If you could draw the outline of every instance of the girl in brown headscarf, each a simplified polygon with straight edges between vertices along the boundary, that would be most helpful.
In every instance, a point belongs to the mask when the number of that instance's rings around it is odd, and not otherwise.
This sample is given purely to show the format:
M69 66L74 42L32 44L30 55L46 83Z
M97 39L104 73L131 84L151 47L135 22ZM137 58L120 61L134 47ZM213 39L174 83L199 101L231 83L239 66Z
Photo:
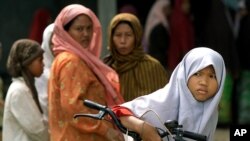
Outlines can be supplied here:
M104 62L110 66L115 70L116 70L119 76L120 80L121 88L121 92L123 95L125 100L128 101L133 99L139 96L147 94L152 92L164 86L168 81L168 76L166 71L163 66L159 62L159 61L144 52L141 44L142 40L142 27L138 18L132 14L122 13L117 15L111 20L109 28L108 35L109 40L108 40L110 55L104 58Z
M20 39L15 42L12 47L7 61L7 68L9 73L12 77L12 82L8 90L7 95L5 100L5 104L3 124L3 140L21 141L48 141L48 129L45 125L43 119L43 112L39 103L38 98L37 91L34 85L34 77L38 77L42 74L43 70L43 51L38 43L35 41L27 39Z

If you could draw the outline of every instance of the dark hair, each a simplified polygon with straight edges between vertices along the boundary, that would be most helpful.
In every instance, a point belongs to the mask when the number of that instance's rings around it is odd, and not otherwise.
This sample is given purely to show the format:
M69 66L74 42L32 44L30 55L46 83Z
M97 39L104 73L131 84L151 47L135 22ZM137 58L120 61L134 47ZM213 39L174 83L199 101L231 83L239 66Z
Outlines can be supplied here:
M85 15L89 17L88 15L84 14L80 14L78 15L71 20L63 26L64 30L68 31L71 26L77 17L81 15ZM91 18L90 19L91 21Z
M64 30L68 31L70 27L73 23L76 18L76 17L70 21L65 25L64 25L63 29L64 27Z
M64 28L64 30L68 31L71 26L75 20L79 15L75 17L66 24L65 24L63 28ZM81 13L80 15L82 15ZM83 15L84 15L84 14L83 13Z

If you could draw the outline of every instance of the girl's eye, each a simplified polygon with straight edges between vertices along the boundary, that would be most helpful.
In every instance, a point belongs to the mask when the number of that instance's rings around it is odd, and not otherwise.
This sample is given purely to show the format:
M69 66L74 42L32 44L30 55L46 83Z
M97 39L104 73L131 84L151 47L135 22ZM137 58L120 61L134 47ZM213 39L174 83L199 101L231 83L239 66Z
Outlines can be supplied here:
M201 73L197 72L192 75L196 76L200 76L200 74Z
M215 74L211 74L210 77L211 78L212 78L216 79L216 75Z

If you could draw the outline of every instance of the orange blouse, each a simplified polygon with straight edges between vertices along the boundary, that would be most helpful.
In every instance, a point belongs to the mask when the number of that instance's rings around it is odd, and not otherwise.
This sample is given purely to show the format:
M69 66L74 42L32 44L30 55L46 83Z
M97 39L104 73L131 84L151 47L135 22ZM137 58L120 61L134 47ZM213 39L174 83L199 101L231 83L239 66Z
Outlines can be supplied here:
M64 140L73 141L81 141L85 140L92 141L106 141L105 136L107 129L115 127L109 122L104 120L98 120L90 118L85 117L81 117L76 119L73 118L74 114L81 113L97 113L98 111L89 108L83 105L83 100L88 99L94 101L103 105L107 105L105 98L105 88L100 82L94 74L84 62L80 58L75 55L68 52L63 52L57 55L52 65L51 71L51 75L49 81L49 125L51 136L51 141L60 141Z

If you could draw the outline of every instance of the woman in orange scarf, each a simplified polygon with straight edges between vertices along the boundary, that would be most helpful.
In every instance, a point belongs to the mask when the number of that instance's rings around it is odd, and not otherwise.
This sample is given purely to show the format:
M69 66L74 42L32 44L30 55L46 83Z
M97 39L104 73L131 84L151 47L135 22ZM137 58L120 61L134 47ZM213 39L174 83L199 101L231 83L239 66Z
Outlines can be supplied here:
M89 109L83 105L83 100L87 99L92 100L98 103L110 106L123 103L123 99L119 93L119 83L117 74L110 68L104 64L99 59L101 48L102 36L100 23L95 14L90 9L78 4L72 4L67 6L60 12L55 21L54 33L52 39L54 45L53 50L55 57L54 61L51 67L51 74L49 80L48 96L49 102L49 126L51 134L51 140L56 141L68 140L71 141L80 141L84 140L93 141L122 141L123 139L122 134L113 128L112 124L104 120L96 120L88 118L84 118L74 119L74 114L81 113L96 113L97 111Z

